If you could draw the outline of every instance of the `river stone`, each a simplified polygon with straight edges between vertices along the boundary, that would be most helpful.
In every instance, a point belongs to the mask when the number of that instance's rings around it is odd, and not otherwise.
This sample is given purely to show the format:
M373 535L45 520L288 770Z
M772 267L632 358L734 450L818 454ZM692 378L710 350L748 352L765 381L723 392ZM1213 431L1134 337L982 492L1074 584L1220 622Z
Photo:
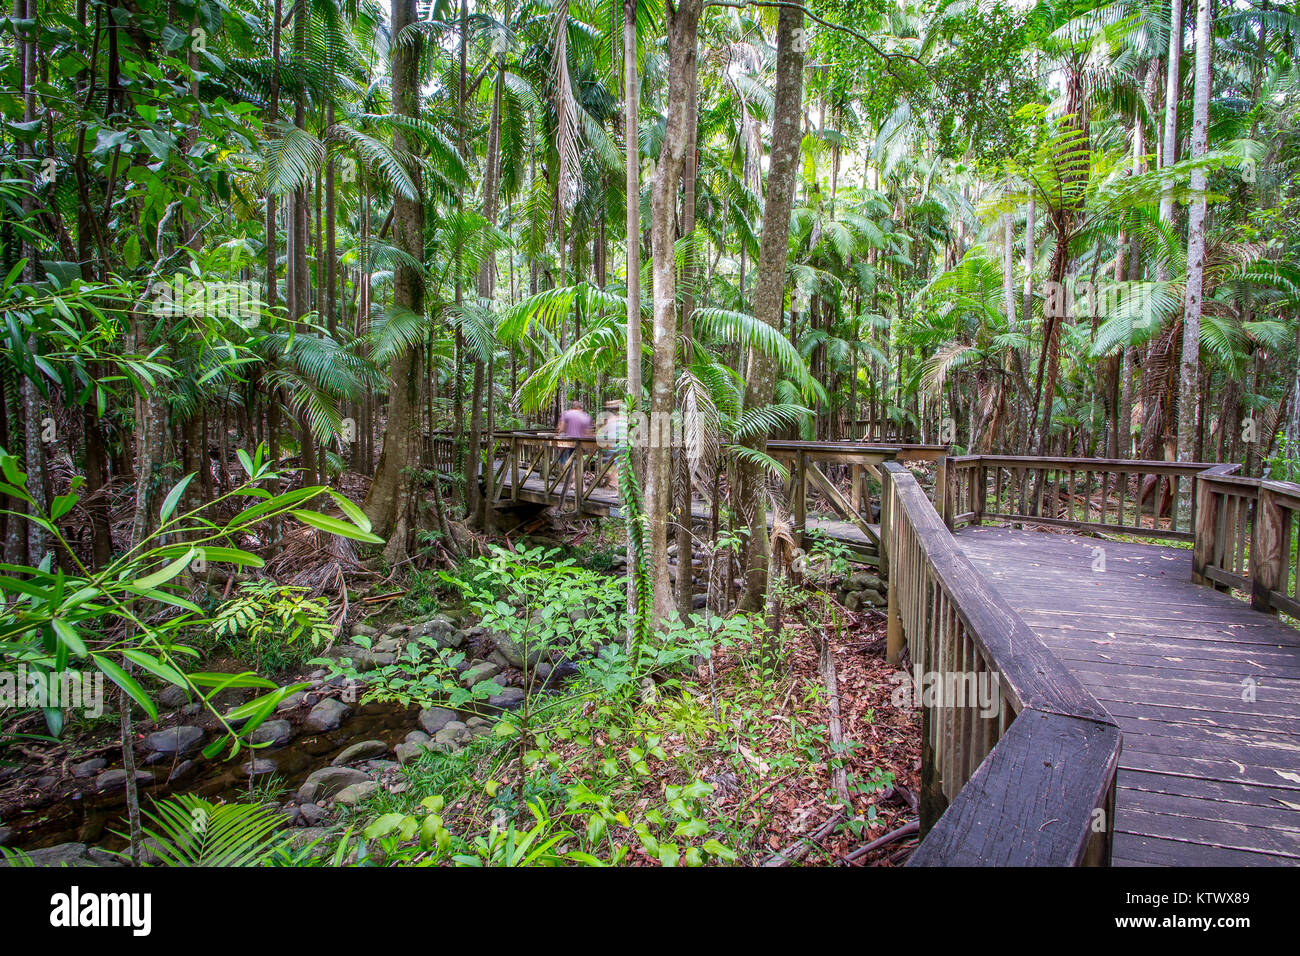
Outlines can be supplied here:
M858 591L869 590L880 590L882 584L880 576L864 571L860 571L849 575L845 583L846 589Z
M522 644L518 642L508 634L497 632L492 635L492 639L498 652L508 661L511 666L524 669L525 663ZM542 660L545 654L545 648L535 647L530 652L528 658L528 665L534 667Z
M100 791L124 787L127 777L125 769L119 769L107 770L99 774L95 781L95 788ZM135 776L138 783L152 783L152 775L144 771L137 771Z
M371 796L378 790L378 782L367 780L349 786L340 791L335 798L336 803L346 806L355 806Z
M845 608L850 612L854 612L858 611L862 604L862 593L855 591L848 594L845 599L844 604Z
M467 725L459 721L451 721L434 737L434 744L441 746L446 746L450 745L458 747L469 741L470 735Z
M396 656L392 653L382 653L355 646L344 646L331 651L330 656L336 659L349 658L358 672L363 672L394 663Z
M444 708L435 707L422 710L419 717L419 721L424 732L431 736L436 734L450 721L455 720L456 716L454 711Z
M469 733L475 736L486 736L493 734L493 725L491 721L480 717L471 717L467 722L467 728Z
M467 688L471 688L477 684L495 678L500 672L500 666L484 661L469 668L461 674L461 683Z
M525 696L524 690L517 687L507 687L499 694L490 696L487 701L489 706L509 710L513 710L521 705Z
M885 599L878 590L868 589L861 592L862 600L864 604L877 607L883 606L887 603Z
M276 707L276 713L282 713L291 710L298 706L304 699L306 695L304 691L296 691L284 697Z
M8 827L4 827L0 826L0 846L4 846L7 845L12 836L12 829Z
M363 623L357 623L351 626L350 632L351 636L356 637L358 636L370 638L374 638L379 632L374 626Z
M282 746L292 738L292 727L288 720L281 719L267 721L257 727L251 734L249 738L250 742L254 744L268 743L275 747Z
M342 767L325 767L317 770L310 774L296 794L296 798L299 803L310 803L333 795L352 785L366 782L370 778L363 772L354 768Z
M166 708L179 708L189 703L189 694L185 688L174 685L169 685L158 693L158 701Z
M300 850L320 840L310 853L312 857L322 856L328 853L329 848L326 842L330 831L324 827L306 827L292 831L289 840L290 847L295 850Z
M150 733L144 740L143 745L149 751L166 755L187 753L198 748L204 738L204 732L201 728L193 726L179 726Z
M337 729L343 717L350 708L335 698L328 698L315 705L308 715L303 725L304 730L308 732L319 733L331 731Z
M394 749L398 764L401 765L417 762L421 755L427 748L423 744L415 743L402 743L397 745Z
M400 638L391 636L378 641L373 647L373 651L380 655L387 654L395 655L400 650Z
M421 745L427 744L431 740L431 736L427 732L416 730L408 733L404 739L404 743L410 744ZM454 719L449 717L448 719Z
M503 670L511 665L509 660L498 650L494 650L487 657L488 662L493 663Z
M327 817L326 811L317 804L309 802L301 805L298 809L299 818L302 823L307 826L316 826L319 822Z
M384 756L388 751L388 745L382 740L367 740L350 745L332 761L332 765L337 767L364 760Z
M123 865L119 858L100 848L92 848L83 843L72 842L34 850L26 851L34 865L45 867L69 866L74 867L88 867L97 866L114 867ZM0 867L6 867L11 864L0 857Z
M192 773L197 767L196 763L190 759L186 759L177 764L168 776L167 781L168 784L179 782Z
M242 764L241 771L248 776L254 776L269 773L275 771L277 766L274 760L263 758L255 758Z
M73 777L82 779L92 777L107 766L107 761L103 758L92 758L76 764L72 766Z

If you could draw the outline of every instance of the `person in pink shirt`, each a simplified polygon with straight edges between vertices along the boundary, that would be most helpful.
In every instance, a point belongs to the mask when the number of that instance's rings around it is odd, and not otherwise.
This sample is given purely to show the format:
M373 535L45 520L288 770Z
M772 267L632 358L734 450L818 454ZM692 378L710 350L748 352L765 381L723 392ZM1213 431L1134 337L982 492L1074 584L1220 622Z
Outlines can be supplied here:
M581 401L575 399L570 402L569 408L561 414L557 422L556 431L558 438L581 439L589 437L592 432L592 418L583 409ZM574 446L566 447L561 451L560 462L566 462L572 454Z

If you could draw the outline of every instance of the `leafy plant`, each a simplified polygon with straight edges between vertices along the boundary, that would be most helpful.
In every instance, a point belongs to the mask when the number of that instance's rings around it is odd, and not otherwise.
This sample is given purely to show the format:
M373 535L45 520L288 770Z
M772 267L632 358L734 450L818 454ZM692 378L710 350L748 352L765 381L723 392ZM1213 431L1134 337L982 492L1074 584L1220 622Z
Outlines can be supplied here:
M279 670L305 659L305 654L295 646L307 643L316 648L329 641L333 632L327 620L328 602L324 597L308 597L308 588L280 585L273 581L257 581L240 584L241 595L226 602L219 609L210 630L240 657L247 653L255 670Z

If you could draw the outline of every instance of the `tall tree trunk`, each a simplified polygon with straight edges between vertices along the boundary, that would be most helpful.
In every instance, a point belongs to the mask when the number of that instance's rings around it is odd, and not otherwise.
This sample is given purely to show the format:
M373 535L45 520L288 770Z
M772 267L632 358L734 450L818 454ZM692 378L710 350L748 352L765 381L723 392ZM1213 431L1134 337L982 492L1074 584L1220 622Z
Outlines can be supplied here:
M1193 194L1188 217L1188 245L1178 410L1177 457L1183 461L1193 460L1197 417L1200 335L1206 239L1207 175L1203 169L1193 169L1190 184ZM1191 143L1191 159L1201 159L1208 151L1208 119L1211 78L1211 0L1199 0L1196 21L1195 56L1195 86ZM1184 517L1190 514L1190 484L1185 482L1180 485L1178 505L1179 514Z
M675 244L677 200L693 111L691 107L692 75L697 69L697 36L702 0L678 0L675 10L671 4L666 7L669 66L665 132L652 189L651 226L653 277L653 349L649 440L647 444L646 511L650 529L650 552L653 569L654 619L663 623L675 613L676 605L668 570L667 542L672 482L673 416L676 370L677 321Z
M417 347L395 356L390 366L388 404L382 451L373 483L363 505L375 533L388 539L384 554L390 565L407 554L407 538L415 530L409 526L408 515L415 490L413 473L420 451L419 410L419 378L423 364ZM392 97L394 113L418 121L420 112L419 91L421 44L419 34L401 35L416 19L416 0L392 0ZM399 193L394 197L393 232L395 245L419 262L424 260L424 211L418 167L411 170L417 184L416 198L409 199ZM424 310L424 283L422 270L400 259L395 267L393 291L394 305L420 315ZM415 149L399 128L394 131L394 148L400 152Z
M799 123L805 50L802 7L782 6L778 13L776 71L772 140L759 260L752 299L755 318L774 328L780 328L784 308L790 219L798 170L801 131ZM745 573L745 590L739 603L743 610L760 611L766 595L769 555L764 496L765 478L759 467L747 461L738 464L738 502L741 515L749 527L749 542ZM754 408L772 402L776 371L774 361L758 349L749 349L746 371L745 408ZM766 436L759 435L750 443L757 451L766 451Z
M676 584L676 600L679 613L684 621L693 610L692 567L692 488L690 464L682 454L676 498L677 526L676 538L678 574ZM698 73L697 69L690 73L691 87L688 101L690 109L683 180L681 226L683 235L688 236L694 232L696 220L698 108L699 104ZM682 301L681 338L689 349L693 334L692 317L694 306L693 290L696 279L692 259L688 259L688 264L683 274L687 289ZM689 363L690 354L683 356L683 364Z

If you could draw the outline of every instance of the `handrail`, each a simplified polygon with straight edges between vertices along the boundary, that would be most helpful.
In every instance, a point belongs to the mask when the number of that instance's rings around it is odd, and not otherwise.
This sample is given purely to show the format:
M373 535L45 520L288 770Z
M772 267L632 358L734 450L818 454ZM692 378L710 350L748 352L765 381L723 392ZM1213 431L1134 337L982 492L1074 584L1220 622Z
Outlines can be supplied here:
M1294 534L1300 523L1300 484L1245 477L1226 473L1223 466L1197 475L1197 495L1202 504L1196 521L1193 554L1193 581L1222 588L1237 588L1249 593L1254 608L1271 614L1281 610L1293 616L1300 616L1300 590Z
M1145 538L1191 541L1194 536L1198 503L1196 476L1218 466L1208 463L1145 460L995 455L952 456L940 462L935 503L949 528L991 520L1052 525L1083 531L1105 531ZM1179 495L1191 492L1191 511L1181 516L1177 504Z
M894 659L906 640L913 670L912 680L922 704L922 782L920 804L923 839L909 865L1105 865L1109 861L1120 732L1112 719L967 559L911 472L896 462L883 465L882 543L888 558L890 656ZM968 699L971 688L978 690L976 702Z

